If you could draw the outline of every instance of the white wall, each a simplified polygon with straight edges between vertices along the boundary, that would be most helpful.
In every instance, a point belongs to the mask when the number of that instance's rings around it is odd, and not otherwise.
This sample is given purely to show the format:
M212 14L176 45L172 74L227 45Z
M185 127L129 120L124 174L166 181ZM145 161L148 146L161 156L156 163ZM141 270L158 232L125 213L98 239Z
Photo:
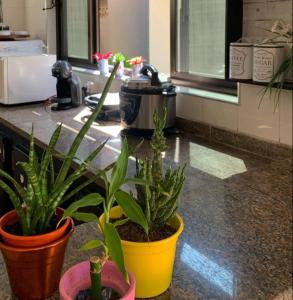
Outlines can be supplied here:
M25 26L25 12L24 14L25 7L24 9L25 1L23 0L3 0L3 10L4 24L9 25L12 30L24 30Z
M143 55L147 60L149 56L149 34L148 36L149 29L148 25L149 13L149 0L108 0L109 10L109 16L101 17L100 21L101 27L100 31L101 33L101 50L103 53L109 51L117 52L120 51L129 57Z
M262 139L292 146L292 91L283 91L280 98L280 107L275 111L273 101L268 97L264 98L261 106L259 108L260 95L263 87L252 85L241 84L239 90L239 105L220 102L193 96L178 95L177 100L177 116L194 121L202 122L237 132L244 133ZM244 10L243 35L256 37L263 36L267 36L266 32L260 28L270 28L276 19L283 19L292 25L292 0L244 0ZM169 18L162 18L160 21L160 26L155 26L157 20L160 12L169 10L169 1L161 0L159 12L154 11L157 6L157 0L150 0L150 53L150 62L155 64L159 70L166 72L170 72L169 65L170 67L170 39Z

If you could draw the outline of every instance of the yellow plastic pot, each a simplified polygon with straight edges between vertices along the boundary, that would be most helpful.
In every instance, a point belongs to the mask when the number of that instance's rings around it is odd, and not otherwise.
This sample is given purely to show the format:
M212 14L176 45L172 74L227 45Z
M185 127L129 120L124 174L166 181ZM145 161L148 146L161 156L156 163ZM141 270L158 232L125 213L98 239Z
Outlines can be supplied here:
M172 227L177 229L176 233L164 240L146 243L138 242L131 242L123 240L121 241L124 254L126 268L132 272L136 279L136 297L141 298L147 298L156 296L161 294L168 289L171 283L177 242L179 236L182 232L184 227L183 221L179 215L177 214L169 223ZM111 212L111 218L119 218L123 212L120 207L114 207ZM102 225L104 221L103 214L100 219Z

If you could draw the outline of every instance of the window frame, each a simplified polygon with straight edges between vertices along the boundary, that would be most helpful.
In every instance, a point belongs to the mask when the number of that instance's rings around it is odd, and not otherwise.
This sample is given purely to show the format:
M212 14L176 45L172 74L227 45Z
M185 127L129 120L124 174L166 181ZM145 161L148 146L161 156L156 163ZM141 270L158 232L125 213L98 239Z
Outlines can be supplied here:
M97 3L97 0L88 0L88 44L88 59L75 58L68 56L67 51L66 26L63 26L66 17L64 10L64 0L56 0L56 14L57 48L57 58L60 60L66 60L74 66L79 67L84 67L93 69L96 68L96 64L92 56L92 54L98 51L100 42L99 41L99 35L100 37L99 28L99 16L98 12L99 6Z
M180 0L171 0L171 76L172 80L176 85L207 90L210 91L233 95L237 95L237 82L229 79L229 63L230 59L229 54L229 46L231 42L234 42L242 36L243 18L243 0L226 0L226 11L225 46L225 78L223 79L207 77L195 75L185 72L181 72L177 71L177 2Z

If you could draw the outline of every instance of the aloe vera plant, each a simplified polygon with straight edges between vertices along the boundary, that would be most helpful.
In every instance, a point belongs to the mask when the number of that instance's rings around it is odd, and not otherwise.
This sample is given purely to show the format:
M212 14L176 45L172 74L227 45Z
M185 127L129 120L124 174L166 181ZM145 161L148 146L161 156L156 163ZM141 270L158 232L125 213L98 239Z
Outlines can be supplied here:
M73 142L68 152L65 156L61 167L57 176L55 178L55 173L53 160L56 145L62 129L62 123L54 132L47 148L43 155L41 162L39 163L36 155L33 129L30 138L29 156L28 161L18 163L27 176L28 182L26 187L22 186L12 177L7 173L0 169L0 175L11 183L14 189L4 181L0 179L0 186L9 196L19 218L22 230L25 236L43 233L47 231L57 208L69 197L66 193L75 181L83 176L87 173L87 167L92 160L97 156L104 146L106 142L97 147L70 175L69 171L78 149L84 137L92 124L99 114L111 85L119 65L119 61L115 66L113 71L106 84L99 103L88 119L80 130ZM90 179L83 183L72 191L69 195L72 196L94 180Z
M165 224L176 214L178 207L178 201L185 179L184 173L185 167L179 167L173 171L170 166L165 173L163 172L162 153L167 150L166 141L163 131L165 125L167 112L165 107L161 116L155 111L153 118L155 129L152 137L151 144L153 155L152 160L148 159L142 160L136 159L136 178L144 180L149 184L143 185L136 185L137 195L137 200L142 209L147 220L149 230L156 227L159 227Z

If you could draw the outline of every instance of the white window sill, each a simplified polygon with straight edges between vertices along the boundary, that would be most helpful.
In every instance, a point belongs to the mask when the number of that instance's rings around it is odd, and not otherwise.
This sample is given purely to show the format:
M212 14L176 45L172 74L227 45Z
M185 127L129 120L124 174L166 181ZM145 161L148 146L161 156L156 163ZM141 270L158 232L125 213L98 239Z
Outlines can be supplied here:
M193 88L184 87L180 86L176 86L176 92L180 94L182 94L200 97L201 98L205 98L211 100L219 101L232 104L238 105L239 101L238 96L235 96L222 93L215 92L204 90Z

